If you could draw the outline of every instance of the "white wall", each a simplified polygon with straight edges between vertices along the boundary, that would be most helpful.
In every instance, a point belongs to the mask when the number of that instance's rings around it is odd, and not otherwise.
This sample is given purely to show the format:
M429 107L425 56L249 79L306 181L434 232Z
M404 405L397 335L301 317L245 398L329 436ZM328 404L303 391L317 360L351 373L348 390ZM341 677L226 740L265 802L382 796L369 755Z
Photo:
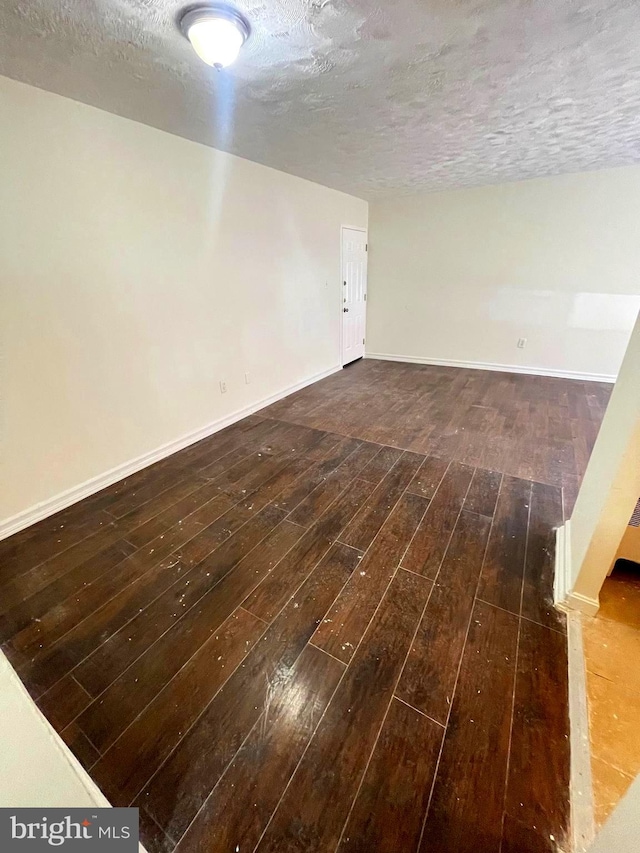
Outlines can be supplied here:
M464 190L427 194L371 203L370 213L370 269L367 353L489 365L612 378L616 376L640 302L640 166ZM520 337L528 340L525 350L516 348Z
M97 808L111 807L109 802L60 737L38 709L4 655L0 652L0 758L0 808ZM139 853L145 853L145 846L138 844Z
M637 853L640 824L640 775L638 775L620 801L597 837L593 845L589 849L589 853Z
M0 333L2 337L2 455L0 523L83 482L339 365L341 302L340 265L340 224L367 226L367 202L4 78L0 78ZM220 395L219 380L226 380L228 393Z
M597 611L601 587L611 566L640 494L640 316L633 330L627 350L580 487L571 519L565 524L564 535L568 540L568 548L563 557L569 565L562 565L562 553L556 569L565 573L564 587L569 594L566 603L593 615Z
M36 706L3 654L0 652L0 750L0 807L60 807L109 806L108 802Z

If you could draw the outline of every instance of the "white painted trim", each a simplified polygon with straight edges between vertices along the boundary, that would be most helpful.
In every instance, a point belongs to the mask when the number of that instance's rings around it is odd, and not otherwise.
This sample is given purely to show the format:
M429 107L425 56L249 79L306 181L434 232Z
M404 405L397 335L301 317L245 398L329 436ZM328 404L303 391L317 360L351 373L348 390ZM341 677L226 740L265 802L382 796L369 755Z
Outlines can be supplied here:
M571 586L571 564L570 541L570 519L563 524L556 531L555 567L554 580L554 603L557 605L564 605L568 593Z
M568 635L568 670L571 768L570 773L570 793L572 850L576 853L582 853L589 848L595 835L595 829L588 714L584 652L583 648L581 618L578 613L573 612L568 615L567 625Z
M571 542L570 531L571 519L556 530L556 542L554 580L554 604L565 611L579 611L590 616L595 616L599 608L599 601L583 595L572 590L571 559Z
M470 362L458 360L421 357L370 352L365 352L365 358L439 366L463 368L532 375L536 375L579 380L615 383L617 377L613 375L584 373L575 371L567 371L518 365L509 365L494 363Z
M188 434L163 445L134 459L130 460L65 491L51 497L15 515L0 521L0 541L35 523L64 509L73 504L190 445L299 390L341 370L342 365L337 365L307 378Z
M581 612L589 616L595 616L599 609L599 601L576 592L572 591L568 593L564 603L565 608Z

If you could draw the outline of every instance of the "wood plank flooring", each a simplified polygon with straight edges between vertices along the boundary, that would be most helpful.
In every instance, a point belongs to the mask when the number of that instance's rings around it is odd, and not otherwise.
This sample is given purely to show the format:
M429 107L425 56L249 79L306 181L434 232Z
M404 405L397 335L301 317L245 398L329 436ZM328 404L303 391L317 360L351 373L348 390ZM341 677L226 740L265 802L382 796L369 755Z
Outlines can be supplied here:
M151 853L239 851L474 853L535 853L562 848L568 832L568 737L565 619L552 607L553 533L583 472L607 399L608 388L577 382L365 361L318 383L0 543L0 643L36 702L114 805L139 806L142 838Z
M263 416L375 442L526 479L561 487L564 491L565 515L569 516L612 389L612 384L467 369L429 366L366 359L352 365L340 373L295 393L262 411Z

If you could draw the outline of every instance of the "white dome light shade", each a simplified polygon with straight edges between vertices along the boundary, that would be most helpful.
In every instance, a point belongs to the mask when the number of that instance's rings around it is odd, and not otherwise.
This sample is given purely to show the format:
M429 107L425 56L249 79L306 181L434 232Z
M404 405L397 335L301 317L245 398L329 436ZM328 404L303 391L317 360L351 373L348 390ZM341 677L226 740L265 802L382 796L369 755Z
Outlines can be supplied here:
M213 66L225 67L234 62L237 57L244 40L243 36L232 21L220 18L195 23L189 28L188 37L197 55L207 64Z
M206 63L217 68L227 67L235 61L243 44L249 36L250 28L245 18L232 7L224 5L209 5L190 9L183 15L180 24L183 33L189 40L198 56Z

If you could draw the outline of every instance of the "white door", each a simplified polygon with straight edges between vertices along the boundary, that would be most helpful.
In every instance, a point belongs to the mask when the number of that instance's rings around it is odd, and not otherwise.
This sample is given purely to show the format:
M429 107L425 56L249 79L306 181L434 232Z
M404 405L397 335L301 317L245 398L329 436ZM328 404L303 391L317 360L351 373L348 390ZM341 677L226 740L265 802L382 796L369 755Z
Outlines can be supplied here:
M342 227L342 289L343 293L342 316L342 366L364 356L365 346L367 271L367 236L365 231Z

